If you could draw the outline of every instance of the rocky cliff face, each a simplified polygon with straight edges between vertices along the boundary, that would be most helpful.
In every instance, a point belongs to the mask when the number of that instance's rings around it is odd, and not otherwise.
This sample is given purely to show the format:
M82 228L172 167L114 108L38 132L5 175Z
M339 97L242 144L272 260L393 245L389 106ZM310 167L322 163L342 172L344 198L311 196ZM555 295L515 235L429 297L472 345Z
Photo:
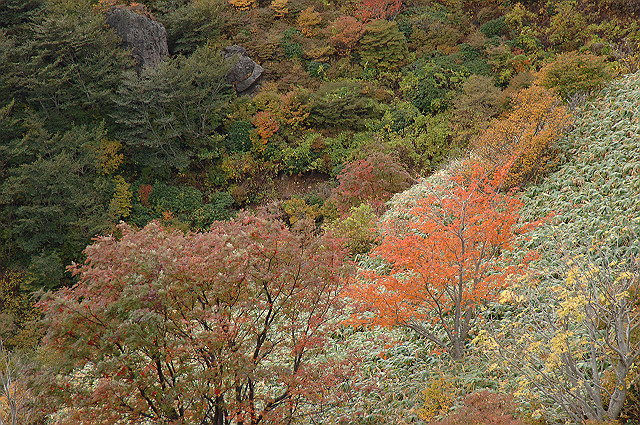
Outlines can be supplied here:
M169 55L167 42L167 32L163 25L156 21L148 17L123 8L114 7L108 12L106 20L108 25L122 38L124 45L133 49L133 56L137 59L140 68L150 66L155 66L163 60Z
M232 65L227 75L228 82L234 86L238 95L253 94L259 87L259 80L265 69L251 59L244 48L237 45L225 47L224 52L225 59L231 63Z

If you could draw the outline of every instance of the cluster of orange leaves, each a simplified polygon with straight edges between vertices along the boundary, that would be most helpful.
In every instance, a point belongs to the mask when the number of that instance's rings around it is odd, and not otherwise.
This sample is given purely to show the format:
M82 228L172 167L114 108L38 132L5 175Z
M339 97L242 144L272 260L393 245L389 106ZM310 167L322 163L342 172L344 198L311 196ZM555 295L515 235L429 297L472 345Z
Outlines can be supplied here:
M523 203L513 191L506 192L501 189L509 168L505 167L491 174L478 164L473 164L468 173L461 173L450 177L447 183L429 187L429 195L417 201L416 206L409 211L409 220L388 220L381 225L382 236L380 245L373 251L373 255L381 257L389 265L385 270L363 271L361 281L370 283L357 283L352 288L351 296L376 314L373 319L356 317L356 323L370 323L386 326L405 326L422 332L413 325L424 322L442 325L448 336L448 342L437 337L422 327L423 334L456 357L461 354L452 351L452 345L461 346L468 335L470 319L474 317L477 306L496 297L501 288L517 275L522 274L531 258L525 258L511 264L499 256L511 249L517 237L540 223L519 224L520 213Z
M25 414L19 410L27 410L23 408L32 398L30 391L24 384L24 383L13 381L3 390L3 394L0 394L0 424L19 423L14 420L23 418L20 417Z
M259 135L262 148L266 147L269 140L279 129L279 125L273 116L270 111L260 111L255 114L252 119L252 124L256 127L258 135Z
M301 128L305 120L309 117L310 113L309 105L300 98L300 93L296 91L290 91L281 96L282 107L281 111L283 116L284 123L291 128L296 129Z
M150 206L149 199L150 194L153 189L153 186L149 184L144 184L142 185L141 185L138 191L138 196L139 194L140 201L143 206Z
M282 129L292 130L293 132L305 129L305 122L309 116L311 104L306 94L306 90L295 89L283 94L278 93L277 89L272 89L267 85L256 98L257 111L251 119L251 123L256 127L256 133L253 137L254 141L254 146L258 151L262 151L278 132Z
M399 12L403 3L402 0L363 0L358 3L355 13L356 17L364 22L366 22L377 19L390 19L396 16Z
M506 117L494 121L485 132L478 137L473 143L474 150L489 170L496 170L508 163L512 164L504 181L505 187L514 187L523 185L548 171L555 163L554 143L571 123L571 116L568 109L554 93L536 83L514 96L512 109Z

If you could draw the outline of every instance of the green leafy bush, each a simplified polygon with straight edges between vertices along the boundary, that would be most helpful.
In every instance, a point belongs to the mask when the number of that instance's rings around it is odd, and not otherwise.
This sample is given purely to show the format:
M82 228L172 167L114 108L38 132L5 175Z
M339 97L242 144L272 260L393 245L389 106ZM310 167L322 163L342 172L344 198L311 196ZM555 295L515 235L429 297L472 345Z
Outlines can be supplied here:
M376 118L379 114L376 102L364 93L363 85L359 82L347 80L325 83L321 86L312 98L312 106L308 120L311 125L322 128L338 128L356 130L361 130L365 128L365 118Z
M193 228L201 230L205 230L215 221L227 220L233 217L234 213L233 209L234 201L233 197L228 192L215 192L209 196L210 202L195 210L189 215L193 223Z
M390 151L407 169L419 174L425 175L434 171L451 152L451 137L453 133L450 123L452 117L447 113L442 114L428 115L419 114L414 117L412 123L398 132L392 132L387 135L385 140Z
M281 153L281 159L285 172L289 174L301 173L306 171L310 171L315 168L321 167L321 164L314 164L315 161L321 158L321 151L313 149L314 140L317 140L320 135L317 133L311 133L292 144L285 147Z
M37 343L39 330L37 329L36 324L39 314L27 290L27 286L23 274L14 271L8 270L6 271L0 271L0 349L12 350L16 348L30 349ZM0 374L6 371L0 370Z
M288 28L283 34L281 41L281 46L287 58L291 59L295 57L302 57L304 52L303 53L303 48L301 43L302 35L298 29L292 28Z
M162 20L168 32L168 42L170 51L177 54L178 53L187 55L193 53L197 47L204 45L210 40L214 40L220 37L224 21L224 14L225 8L229 6L228 2L220 0L212 0L214 1L189 2L178 7L172 7L167 15Z
M577 6L576 0L562 0L556 4L550 3L554 8L547 31L549 41L554 45L557 50L566 52L578 49L586 44L589 36L587 32L588 24L587 18Z
M431 113L441 112L449 107L455 90L459 88L469 74L467 69L457 64L447 57L437 55L430 60L423 59L415 62L405 69L405 74L400 83L400 87L406 100L408 100L422 112Z
M235 121L231 124L224 142L226 148L228 152L246 152L250 151L252 146L251 135L254 128L250 122L241 120L239 121Z
M166 211L170 211L177 215L187 215L202 206L202 193L198 190L192 187L186 186L179 187L175 186L169 186L163 183L155 183L149 197L149 202L152 208L160 212Z
M452 102L453 108L451 119L453 138L457 146L465 148L470 141L489 125L491 119L495 118L506 106L506 102L500 89L495 86L493 78L477 75L471 75L463 84L460 91L457 93Z
M391 22L383 20L373 20L366 25L364 35L360 38L358 51L362 66L366 69L373 69L381 71L397 71L405 63L408 53L406 40L403 33L399 30L396 22Z
M323 78L330 67L330 64L313 61L309 61L306 67L307 72L313 77L318 78Z
M140 75L132 71L128 73L118 93L118 108L114 118L119 123L118 136L128 147L131 161L156 170L160 173L170 170L184 170L195 160L200 149L205 148L210 149L211 136L217 134L221 125L223 111L234 94L225 76L228 66L218 51L208 46L201 46L189 57L177 56L160 64L156 67L145 67Z
M352 255L364 254L370 251L373 247L378 236L376 229L377 223L377 216L371 206L365 202L356 207L352 207L349 212L345 217L338 218L328 225L326 229L330 230L337 236L345 239L345 245L349 250Z
M509 31L509 27L505 21L505 17L501 15L501 17L491 20L481 25L480 30L485 36L489 38L496 37L504 36L508 35Z
M605 57L588 54L581 54L574 52L570 52L559 55L555 61L544 67L541 71L540 82L542 86L550 89L554 89L563 99L568 100L574 95L584 93L588 94L603 87L608 82L614 77L610 70Z
M406 128L412 125L420 114L420 111L411 103L404 101L397 101L388 107L380 121L379 129L387 129L393 132L400 133Z
M486 55L483 49L472 46L466 42L459 45L459 52L452 55L455 62L460 62L467 69L470 74L489 76L491 73L491 68L486 59Z

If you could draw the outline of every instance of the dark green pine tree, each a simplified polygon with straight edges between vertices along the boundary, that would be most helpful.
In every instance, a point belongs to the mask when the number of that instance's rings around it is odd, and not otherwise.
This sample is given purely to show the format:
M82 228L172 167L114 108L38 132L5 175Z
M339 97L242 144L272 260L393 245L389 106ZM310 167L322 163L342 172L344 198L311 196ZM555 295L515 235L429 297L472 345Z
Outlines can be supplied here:
M114 178L103 174L96 158L98 146L114 126L109 117L115 104L113 97L121 83L123 73L135 65L130 53L120 47L120 40L105 24L104 16L94 12L90 1L58 2L5 0L0 5L0 20L6 27L0 31L0 272L5 269L29 269L28 277L36 287L57 286L69 278L64 272L66 265L81 259L82 251L93 236L101 233L114 223L109 208L115 189Z
M232 88L226 81L227 66L218 50L203 45L188 57L180 55L161 64L155 68L145 68L139 76L133 71L127 72L117 98L118 108L113 117L120 126L117 135L129 148L127 156L139 166L148 167L159 173L164 169L182 170L188 167L200 151L215 148L210 145L220 138L212 138L221 127L224 110L235 95Z
M101 234L110 224L108 206L114 190L112 179L99 173L96 146L105 136L104 126L84 127L73 127L65 132L50 134L38 117L23 122L24 136L1 148L4 160L3 178L0 185L0 236L2 247L0 258L2 268L19 268L28 269L30 278L35 286L56 287L67 279L64 274L65 266L79 260L83 249L95 235Z
M6 33L15 36L24 36L28 30L28 25L34 16L37 16L44 6L44 0L2 0L0 3L0 29L4 29Z
M113 31L106 27L103 15L94 13L89 7L79 7L75 11L58 10L52 7L41 9L40 14L31 17L32 22L28 23L28 34L20 36L5 35L3 43L10 44L12 48L4 54L2 67L3 75L0 79L0 92L9 99L14 98L18 104L35 111L45 118L45 127L50 130L70 129L72 125L88 124L108 118L114 104L112 98L120 84L123 72L135 65L129 52L119 47L120 41Z

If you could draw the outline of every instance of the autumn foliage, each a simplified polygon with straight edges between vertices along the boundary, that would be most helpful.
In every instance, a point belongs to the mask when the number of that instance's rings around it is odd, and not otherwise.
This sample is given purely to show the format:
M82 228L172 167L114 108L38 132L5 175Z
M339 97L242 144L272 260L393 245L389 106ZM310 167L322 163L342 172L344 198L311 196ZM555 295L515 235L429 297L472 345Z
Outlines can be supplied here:
M269 7L273 10L277 18L278 17L283 17L289 12L288 5L288 0L273 0L270 5Z
M463 406L454 413L439 421L430 423L433 425L455 425L464 424L487 425L525 425L525 421L515 418L518 407L512 395L497 394L484 390L480 392L468 395L464 400Z
M257 4L256 0L229 0L229 3L237 9L237 10L242 11L246 11L256 7L258 5Z
M355 161L347 165L337 177L339 185L333 192L333 198L336 202L340 213L346 213L351 207L356 207L363 203L367 203L378 213L383 212L385 202L389 200L393 194L408 188L414 181L407 171L391 156L376 152L367 159Z
M271 137L279 130L279 126L273 115L268 111L258 111L254 116L251 122L256 126L257 132L260 138L259 142L261 147L264 148L268 142Z
M571 123L571 116L568 109L554 93L536 84L514 95L512 111L504 118L495 120L473 143L475 150L488 169L496 170L511 162L511 164L503 185L510 187L521 186L541 176L555 164L554 143Z
M297 19L297 25L300 30L305 36L309 37L313 36L315 32L315 28L319 25L322 19L320 13L316 11L314 7L309 7L302 11L301 11Z
M330 34L329 40L331 43L341 55L348 55L354 47L356 47L358 42L364 33L365 29L364 24L359 21L355 18L350 16L342 15L332 22L329 28Z
M389 221L382 223L382 242L372 253L381 258L389 265L381 270L363 271L362 282L352 287L352 297L375 314L374 320L362 319L366 322L387 326L401 326L409 328L431 341L455 359L463 358L465 345L479 306L495 297L496 291L508 283L510 279L522 272L528 260L524 258L520 264L508 264L500 255L512 247L516 236L534 226L518 224L523 204L514 193L500 191L505 175L505 169L491 176L476 164L470 176L455 175L442 184L429 187L427 196L417 201L417 205L408 212L409 219L405 221Z
M402 0L361 0L358 4L355 14L357 18L365 22L378 19L392 19L396 17L402 6Z
M338 295L342 289L343 251L336 239L313 236L311 228L299 222L294 231L266 216L243 216L233 222L217 222L209 232L196 234L164 229L155 222L138 231L124 224L119 227L120 237L101 237L86 249L87 261L69 268L80 279L74 287L61 289L41 303L48 329L43 345L57 360L40 376L50 408L56 411L57 424L102 423L149 421L155 423L223 424L291 423L307 404L320 404L345 370L337 360L322 358L325 343L342 306Z

